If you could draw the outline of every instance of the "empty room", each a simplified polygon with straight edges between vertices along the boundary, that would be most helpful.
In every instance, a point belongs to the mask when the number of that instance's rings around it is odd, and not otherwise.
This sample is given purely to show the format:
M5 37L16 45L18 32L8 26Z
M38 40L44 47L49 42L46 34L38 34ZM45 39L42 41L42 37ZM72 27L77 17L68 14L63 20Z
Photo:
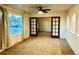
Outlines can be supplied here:
M79 22L78 24L79 20L79 5L77 4L0 4L0 55L78 55L79 53Z

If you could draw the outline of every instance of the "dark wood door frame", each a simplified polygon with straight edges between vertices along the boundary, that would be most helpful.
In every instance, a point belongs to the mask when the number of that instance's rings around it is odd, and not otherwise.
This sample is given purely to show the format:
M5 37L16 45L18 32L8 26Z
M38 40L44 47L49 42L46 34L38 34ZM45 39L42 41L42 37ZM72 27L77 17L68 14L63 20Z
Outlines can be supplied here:
M37 36L38 35L37 28L37 22L38 18L36 17L30 17L30 36ZM35 27L36 31L36 34L31 34L31 28L32 30L31 25L31 19L36 19L36 29Z
M60 38L60 17L58 16L54 16L54 17L51 17L51 36L53 38ZM56 22L55 25L53 25L53 18L55 19L58 18L58 36L54 36L52 35L53 31L52 30L53 30L53 26L57 26L56 25Z

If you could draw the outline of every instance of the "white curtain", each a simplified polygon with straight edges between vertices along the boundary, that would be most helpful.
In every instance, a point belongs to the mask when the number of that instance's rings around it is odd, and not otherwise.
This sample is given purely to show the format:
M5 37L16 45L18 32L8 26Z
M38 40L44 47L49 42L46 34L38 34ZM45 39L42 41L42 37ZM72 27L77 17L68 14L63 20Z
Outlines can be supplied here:
M0 51L2 48L2 23L3 25L2 20L2 11L0 7Z
M3 25L2 23L2 30L3 28L2 33L2 49L5 49L9 46L8 41L9 43L8 34L8 20L7 13L8 15L7 9L3 8L2 7L3 11L3 17L2 21Z
M5 46L6 49L9 45L9 41L8 34L8 12L6 8L4 8L4 36L5 42L4 40Z

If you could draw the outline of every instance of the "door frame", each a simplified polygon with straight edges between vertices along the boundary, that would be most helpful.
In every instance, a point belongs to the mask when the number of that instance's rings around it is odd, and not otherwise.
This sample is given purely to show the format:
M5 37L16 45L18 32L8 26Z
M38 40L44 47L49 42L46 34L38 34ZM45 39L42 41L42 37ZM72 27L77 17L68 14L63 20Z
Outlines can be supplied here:
M37 22L38 18L36 17L30 17L30 36L37 36L38 35L37 28ZM31 19L36 19L36 35L31 35Z
M51 17L51 37L54 38L60 38L60 16L55 16ZM52 22L53 24L52 19L54 18L59 18L58 25L58 36L52 36L52 33L53 26Z

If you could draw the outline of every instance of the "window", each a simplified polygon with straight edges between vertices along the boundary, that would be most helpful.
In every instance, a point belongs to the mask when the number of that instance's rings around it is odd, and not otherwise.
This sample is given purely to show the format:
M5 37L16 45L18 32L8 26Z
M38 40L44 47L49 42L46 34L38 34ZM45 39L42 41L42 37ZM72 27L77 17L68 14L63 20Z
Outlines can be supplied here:
M69 31L69 16L67 16L66 25L66 27Z
M70 19L69 26L70 24L69 28L70 26L70 30L74 35L76 32L76 15L73 13Z
M22 33L22 16L20 15L9 14L9 34L11 35L15 35L21 33Z

